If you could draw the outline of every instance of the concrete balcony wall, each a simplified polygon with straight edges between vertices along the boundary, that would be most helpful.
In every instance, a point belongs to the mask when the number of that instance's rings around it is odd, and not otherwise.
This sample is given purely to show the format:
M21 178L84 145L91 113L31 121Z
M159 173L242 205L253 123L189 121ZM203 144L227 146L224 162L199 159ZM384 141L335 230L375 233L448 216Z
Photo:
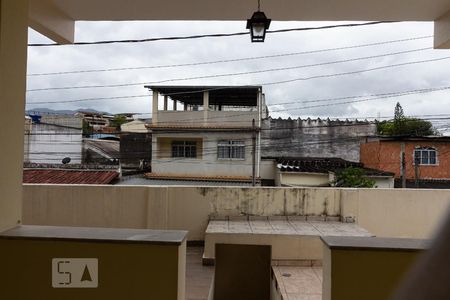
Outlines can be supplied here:
M428 190L406 189L341 189L341 214L343 218L348 217L355 217L358 224L372 233L379 237L424 238L430 238L436 229L441 223L449 210L450 204L450 190Z
M225 127L223 126L238 127L252 127L252 121L254 118L258 126L258 112L254 111L207 111L208 117L205 123L204 118L204 111L158 111L157 122L158 123L152 124L161 126L168 125L175 126L173 125L196 126L218 126Z
M23 224L35 225L75 226L131 228L168 229L189 230L188 240L203 240L209 218L248 215L270 216L285 215L340 216L349 220L353 218L361 226L376 236L389 237L425 238L430 236L441 221L450 204L450 191L440 190L345 189L321 188L237 188L231 187L133 186L51 185L24 185L23 208Z

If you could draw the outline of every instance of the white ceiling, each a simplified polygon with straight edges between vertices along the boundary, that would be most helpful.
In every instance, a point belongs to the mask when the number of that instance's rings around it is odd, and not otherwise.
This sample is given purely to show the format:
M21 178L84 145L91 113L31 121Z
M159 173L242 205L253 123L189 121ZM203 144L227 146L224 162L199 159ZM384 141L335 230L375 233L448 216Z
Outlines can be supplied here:
M250 16L257 6L257 0L124 0L50 0L73 20L206 20L244 20ZM275 20L321 21L354 20L394 20L417 21L433 21L450 10L450 0L261 0L262 10L271 18Z

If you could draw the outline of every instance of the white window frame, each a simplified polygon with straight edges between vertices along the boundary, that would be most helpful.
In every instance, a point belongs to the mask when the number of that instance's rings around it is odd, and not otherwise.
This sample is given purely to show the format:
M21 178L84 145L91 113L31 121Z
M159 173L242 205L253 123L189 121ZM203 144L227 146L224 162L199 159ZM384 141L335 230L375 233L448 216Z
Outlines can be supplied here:
M417 165L430 166L434 166L438 165L438 152L435 148L431 147L417 147L414 149L413 156L413 164L416 165L416 153L419 153L418 158L419 156L419 164ZM434 163L431 163L431 153L434 153Z
M217 156L218 160L245 160L245 150L246 145L244 140L222 140L218 142L217 149Z

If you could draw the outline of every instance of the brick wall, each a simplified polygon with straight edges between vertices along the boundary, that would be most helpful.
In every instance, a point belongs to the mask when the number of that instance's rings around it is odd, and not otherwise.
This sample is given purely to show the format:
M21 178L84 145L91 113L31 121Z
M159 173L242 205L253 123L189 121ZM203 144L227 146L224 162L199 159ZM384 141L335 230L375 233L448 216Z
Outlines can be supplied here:
M431 147L437 150L437 165L419 165L419 179L450 179L450 143L446 142L414 141L405 141L406 179L415 179L414 150L417 147ZM360 152L361 161L366 167L379 169L385 171L393 172L397 178L400 177L400 168L401 158L400 154L401 150L401 141L375 141L361 144L361 154Z

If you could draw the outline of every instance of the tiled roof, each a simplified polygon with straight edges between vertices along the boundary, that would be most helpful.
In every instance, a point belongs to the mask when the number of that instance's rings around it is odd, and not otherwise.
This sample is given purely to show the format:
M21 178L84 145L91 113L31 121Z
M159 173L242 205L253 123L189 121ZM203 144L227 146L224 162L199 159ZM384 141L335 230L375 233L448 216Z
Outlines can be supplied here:
M393 176L395 173L385 172L380 170L365 168L362 163L353 162L349 161L339 158L325 158L303 157L297 158L276 158L277 163L277 167L280 171L285 172L295 172L318 173L323 173L334 172L350 167L363 168L365 175L378 176Z
M43 169L27 169L23 171L23 183L40 184L109 184L119 176L119 173L116 171L91 171L77 170Z

